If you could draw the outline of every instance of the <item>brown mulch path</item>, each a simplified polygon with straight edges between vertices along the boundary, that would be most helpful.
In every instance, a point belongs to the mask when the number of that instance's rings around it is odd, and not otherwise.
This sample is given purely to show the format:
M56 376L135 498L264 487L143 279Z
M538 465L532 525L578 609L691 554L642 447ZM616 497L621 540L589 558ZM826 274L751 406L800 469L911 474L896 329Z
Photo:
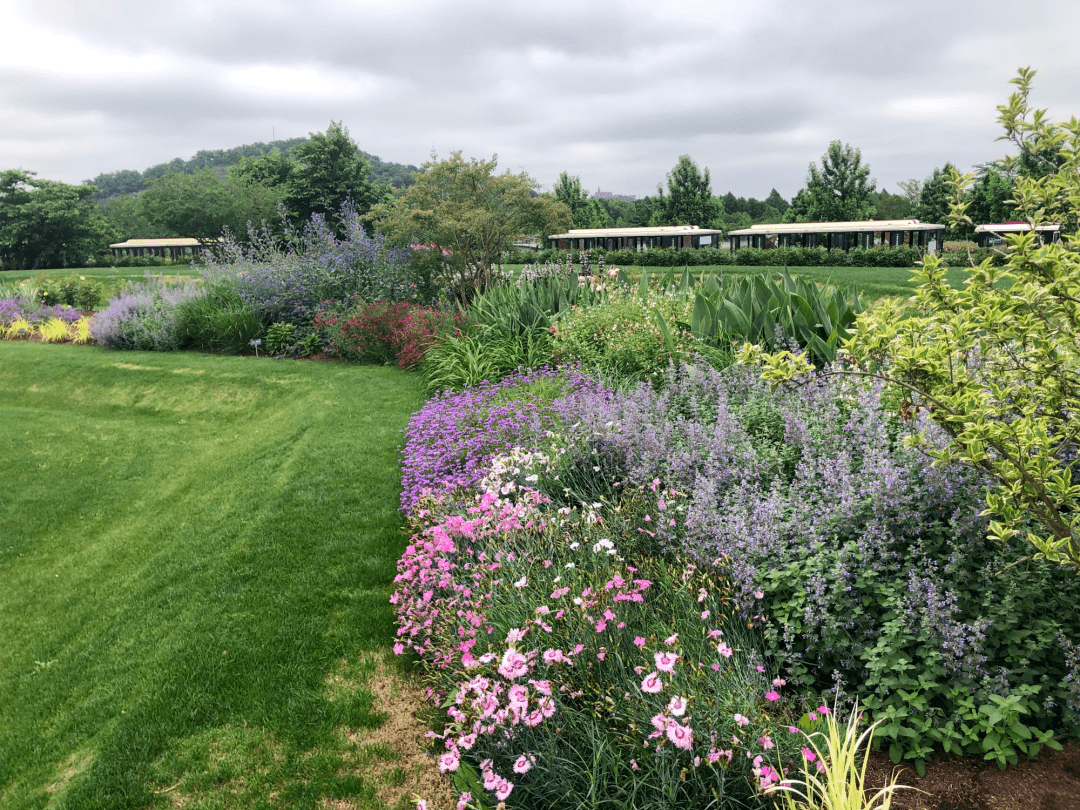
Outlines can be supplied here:
M913 790L896 791L891 810L1080 810L1080 741L1070 740L1064 743L1062 752L1043 748L1036 761L1022 757L1018 764L1001 771L995 763L983 762L974 757L959 757L940 754L934 756L929 763L924 777L919 778L910 764L894 766L884 752L872 752L866 781L877 790L895 770L902 771L898 782L924 792Z

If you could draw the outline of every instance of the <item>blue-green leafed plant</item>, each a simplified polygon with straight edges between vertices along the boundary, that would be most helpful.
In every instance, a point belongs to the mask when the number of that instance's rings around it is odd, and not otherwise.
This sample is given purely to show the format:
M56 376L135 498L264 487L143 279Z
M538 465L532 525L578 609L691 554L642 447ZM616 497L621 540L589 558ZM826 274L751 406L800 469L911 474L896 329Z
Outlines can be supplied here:
M837 350L852 330L860 307L858 295L818 286L801 278L793 278L785 267L779 280L772 281L760 275L739 277L722 282L715 276L706 277L696 290L689 330L699 340L716 345L747 342L774 350L793 342L806 349L813 363L819 367L835 361Z

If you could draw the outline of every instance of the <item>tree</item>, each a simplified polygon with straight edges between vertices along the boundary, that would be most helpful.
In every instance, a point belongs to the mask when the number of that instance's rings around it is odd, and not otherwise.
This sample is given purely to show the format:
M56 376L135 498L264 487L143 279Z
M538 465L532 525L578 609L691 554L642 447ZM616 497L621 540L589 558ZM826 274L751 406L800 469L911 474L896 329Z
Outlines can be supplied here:
M939 450L917 433L909 441L944 462L955 461L983 470L996 485L987 495L991 539L1007 541L1019 535L1027 538L1036 557L1080 567L1080 462L1080 242L1075 235L1080 212L1080 119L1057 125L1046 118L1045 110L1031 110L1028 101L1034 71L1023 67L1012 81L1018 88L998 110L1007 138L1022 154L1051 156L1047 173L1018 176L1012 193L1018 216L1033 227L1050 222L1064 222L1073 233L1058 243L1043 245L1033 231L1006 236L1005 264L999 268L988 259L970 270L967 283L957 289L948 284L945 267L936 255L925 256L913 309L889 302L860 316L855 332L846 347L854 367L838 372L881 379L906 397L902 413L922 412L945 431L947 443ZM784 354L767 357L750 347L742 352L742 360L766 359L765 376L776 381L790 379L806 368L806 361ZM965 193L975 178L953 171L949 175L951 222L973 226ZM1002 160L1001 169L1007 172L1017 158Z
M793 198L784 216L784 222L802 222L815 221L810 219L811 215L811 198L809 193L806 188L799 190Z
M971 186L967 196L969 203L968 215L974 224L997 223L1011 221L1017 215L1012 202L1013 188L1013 179L996 167L988 167Z
M842 145L840 141L832 141L822 158L820 171L814 163L810 164L806 181L805 213L795 210L794 200L785 217L787 222L814 222L857 221L871 219L876 215L869 197L876 187L875 181L871 179L869 166L863 165L860 150L849 145Z
M580 221L575 221L575 226L582 228L608 228L614 226L614 222L605 206L597 199L587 199L582 211Z
M689 155L682 155L673 169L667 176L668 193L665 197L662 186L658 185L658 194L653 211L654 225L695 225L707 227L713 224L721 211L718 202L713 198L708 167L702 173Z
M572 221L569 208L553 196L533 194L539 185L526 174L496 173L497 155L488 161L474 159L466 161L457 150L448 159L440 160L435 155L421 167L425 170L416 176L416 182L391 201L374 205L366 218L399 245L420 245L426 255L437 257L445 285L462 301L467 301L495 284L503 252L521 235L556 233L569 228Z
M912 178L906 181L900 181L896 184L901 188L904 197L908 200L910 210L914 211L919 201L924 181Z
M907 197L902 194L892 194L883 188L881 190L872 192L870 196L870 202L876 211L875 216L880 219L886 220L905 219L911 216L911 205Z
M242 156L237 164L230 169L229 174L234 177L250 182L272 187L287 187L297 169L297 161L274 148L270 153L256 157Z
M122 194L107 198L97 203L99 213L121 240L135 238L148 238L175 237L180 235L170 229L153 223L141 211L138 197L134 194Z
M85 265L88 258L101 254L117 237L100 215L95 204L89 198L98 190L92 185L73 186L58 182L35 179L35 173L21 170L0 171L0 270L76 267Z
M585 224L586 212L588 205L587 193L583 190L580 178L576 176L571 177L565 172L561 172L553 190L555 199L564 204L570 209L573 221L573 227L578 228L593 227Z
M766 205L771 207L781 215L783 215L789 207L790 204L781 196L775 188L773 188L765 201Z
M140 172L129 170L122 170L107 174L100 174L92 180L84 181L84 185L93 185L98 189L92 196L96 201L123 194L137 194L147 187Z
M918 202L915 208L915 216L923 222L928 223L945 223L949 216L951 200L951 191L947 180L956 170L952 164L947 162L942 170L935 167L931 176L922 183ZM955 228L951 227L947 231L947 236L954 238L958 235Z
M138 198L137 212L157 229L187 237L196 238L208 243L217 239L225 229L241 239L248 233L248 222L255 224L275 218L278 204L282 201L283 189L270 187L238 177L221 178L215 169L207 167L192 174L169 172L152 182L151 187Z
M369 180L370 166L361 156L354 141L349 137L348 130L338 122L332 122L326 133L312 133L308 141L294 148L292 152L297 164L289 179L286 204L291 214L303 222L314 214L322 214L332 223L348 198L359 213L364 214L376 203L386 198L389 192L389 186L376 185Z

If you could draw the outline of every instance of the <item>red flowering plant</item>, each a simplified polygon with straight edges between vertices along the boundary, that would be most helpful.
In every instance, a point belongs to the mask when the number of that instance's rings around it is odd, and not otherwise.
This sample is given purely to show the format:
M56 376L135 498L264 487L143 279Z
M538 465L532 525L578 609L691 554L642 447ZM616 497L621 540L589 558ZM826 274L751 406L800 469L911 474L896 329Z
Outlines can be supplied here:
M409 302L393 302L384 301L362 304L355 298L344 306L328 301L316 313L315 326L322 336L327 355L357 361L389 364L394 363L401 369L413 368L422 360L425 352L443 336L457 333L464 325L464 316L457 312L453 313Z

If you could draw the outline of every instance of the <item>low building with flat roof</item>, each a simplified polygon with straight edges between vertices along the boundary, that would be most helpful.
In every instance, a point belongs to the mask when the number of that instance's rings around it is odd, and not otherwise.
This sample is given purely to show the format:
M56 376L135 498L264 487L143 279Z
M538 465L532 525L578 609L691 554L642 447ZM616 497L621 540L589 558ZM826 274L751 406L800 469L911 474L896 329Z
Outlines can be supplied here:
M1030 232L1031 226L1028 222L1012 221L1004 223L993 223L978 225L975 229L977 243L980 248L1000 245L1004 243L1004 236L1009 234ZM1053 243L1059 241L1062 227L1060 223L1046 223L1035 227L1036 233L1043 243Z
M895 247L904 245L917 248L926 253L935 253L941 250L944 240L945 226L941 224L923 223L916 219L877 220L846 222L780 223L754 225L749 228L729 231L728 235L732 251L745 247L767 248L786 247L822 247L848 250L853 247L870 248L883 245Z
M219 237L215 240L203 240L192 238L129 239L124 242L108 245L115 255L146 256L156 256L175 259L203 253L215 244L224 241Z
M643 250L654 247L667 248L667 247L696 249L704 247L717 247L723 231L714 229L701 228L691 225L676 226L582 229L571 229L567 233L550 235L548 239L551 246L560 249L575 249L584 250L599 248L607 250L626 249Z

